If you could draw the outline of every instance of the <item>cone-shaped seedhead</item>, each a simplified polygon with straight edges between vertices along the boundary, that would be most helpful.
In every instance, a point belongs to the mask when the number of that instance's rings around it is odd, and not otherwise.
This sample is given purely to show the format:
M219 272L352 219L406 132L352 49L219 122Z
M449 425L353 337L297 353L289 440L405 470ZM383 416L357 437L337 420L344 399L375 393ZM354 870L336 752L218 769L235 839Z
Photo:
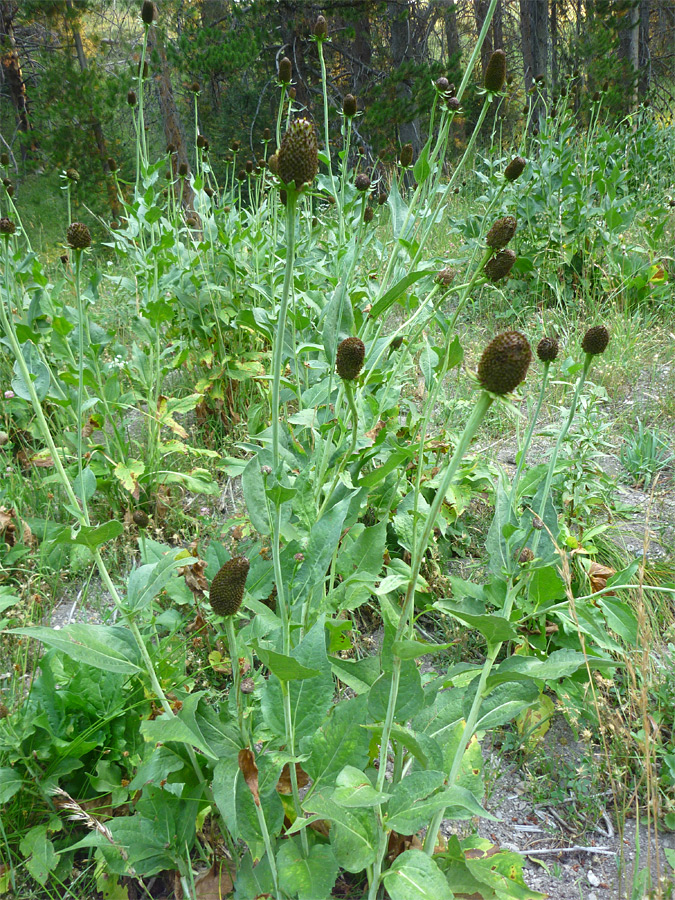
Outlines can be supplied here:
M327 35L327 21L323 15L319 15L316 20L314 27L314 35L318 40L322 40L326 39Z
M504 174L505 179L512 182L518 179L526 167L526 160L520 156L515 156L505 169Z
M594 355L603 353L607 347L610 339L610 331L603 325L598 325L590 328L586 333L582 342L582 350L586 353Z
M292 65L291 60L287 57L283 57L279 64L279 80L285 84L289 84L292 79Z
M66 236L67 242L72 249L81 250L88 248L91 244L91 235L87 226L83 223L77 222L72 222L68 229Z
M455 271L450 267L446 267L437 273L436 279L437 283L443 286L448 287L452 284L455 276Z
M263 141L267 142L271 140L271 133L270 128L266 127L263 132Z
M359 337L349 337L340 343L337 350L336 367L338 375L345 380L350 381L356 379L360 372L363 366L365 358L365 346Z
M188 173L188 164L184 162L179 164L178 173L180 177L187 177Z
M353 118L357 113L357 101L354 95L350 93L344 97L342 106L344 115L349 118Z
M409 143L404 145L401 149L400 156L400 163L402 167L406 168L412 165L413 159L413 148L411 143Z
M16 232L16 226L14 222L7 217L2 217L0 220L0 234L5 235L10 235Z
M506 216L495 221L493 225L486 236L486 245L496 250L499 250L505 247L510 241L514 235L517 227L517 222L514 216Z
M137 98L136 94L133 90L129 90L127 96L127 102L129 106L134 107L137 102Z
M312 183L318 171L318 150L316 134L312 123L307 119L302 118L294 121L289 128L283 138L277 155L278 163L278 175L285 184L295 183L296 189L300 189L302 185Z
M483 270L488 279L494 283L500 280L508 275L516 259L516 255L510 248L504 248L490 258L485 265Z
M372 207L368 206L364 212L364 222L369 223L373 220L374 216L374 211Z
M499 49L493 52L486 68L484 82L485 89L492 93L497 93L502 90L506 77L506 56L503 50Z
M246 581L250 566L249 560L241 555L227 561L221 568L213 579L210 590L210 603L215 613L221 616L232 616L237 613L243 600Z
M154 3L150 0L144 0L141 10L141 17L143 22L147 25L151 25L155 16L155 8Z
M142 510L135 510L132 516L133 522L140 528L144 529L148 527L149 523L149 518L146 512Z
M358 174L355 179L355 186L357 190L363 192L367 191L370 187L370 179L368 175L364 173Z
M543 337L540 341L537 346L536 352L539 359L543 362L552 362L557 358L559 351L559 343L557 339L553 337Z
M491 341L485 349L481 357L478 369L478 379L483 389L502 395L512 392L525 378L532 356L532 352L528 340L521 333L514 331L508 331L499 335Z
M66 171L66 176L70 181L79 182L80 176L78 171L74 168L68 168Z

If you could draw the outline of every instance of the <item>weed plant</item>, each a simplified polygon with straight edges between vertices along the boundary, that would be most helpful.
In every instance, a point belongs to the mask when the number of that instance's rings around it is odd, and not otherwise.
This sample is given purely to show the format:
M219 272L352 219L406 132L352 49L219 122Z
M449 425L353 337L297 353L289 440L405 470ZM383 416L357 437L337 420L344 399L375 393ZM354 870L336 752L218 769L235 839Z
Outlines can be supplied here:
M455 120L496 5L493 0L458 90L439 78L426 142L416 160L406 146L394 171L351 163L356 103L345 97L339 158L331 159L323 51L329 29L320 19L314 32L324 78L323 145L294 99L292 63L282 59L276 147L267 136L255 163L233 144L223 185L214 179L208 142L195 122L196 163L192 174L171 148L153 164L145 142L143 61L155 8L142 4L143 50L132 110L137 133L137 170L130 187L113 171L123 214L107 238L122 271L82 278L91 237L85 224L68 220L65 274L51 283L28 243L18 210L7 196L0 228L4 273L0 310L6 374L12 385L1 452L21 457L54 499L49 522L40 522L49 551L87 552L115 608L109 624L24 625L16 592L3 586L0 608L22 674L37 639L45 653L31 664L29 691L14 677L0 719L1 887L18 895L29 882L78 896L73 864L104 894L123 896L130 878L148 895L148 879L169 871L185 898L200 899L214 883L222 895L318 900L351 877L366 898L540 897L524 883L521 857L473 837L462 841L440 829L443 821L485 818L481 741L495 728L551 706L550 692L579 702L622 667L626 646L640 647L642 620L628 593L675 595L672 585L647 586L635 561L599 585L577 563L590 510L588 457L564 451L571 437L581 448L599 392L590 380L611 336L598 320L564 350L550 330L523 335L516 311L479 355L458 326L467 310L514 284L563 323L570 307L599 314L602 292L631 309L656 297L666 281L654 249L667 220L661 207L646 212L654 241L626 267L621 236L637 226L620 145L604 133L598 106L582 159L565 105L517 149L525 164L491 158L483 194L469 215L448 217L447 208L474 157L478 136L504 86L505 57L498 49L488 66L478 122L448 179L442 168ZM520 423L516 476L499 475L484 547L487 571L482 583L440 573L435 561L489 470L468 452L488 415ZM155 540L157 527L185 492L216 495L218 467L240 479L247 513L225 542L179 549ZM91 317L104 281L136 312L130 351ZM455 644L435 638L450 622L478 637L483 653L423 675L417 660ZM531 447L551 378L557 380L563 411L550 430L554 448L545 463L530 464ZM137 535L140 561L127 576L111 571L102 550L125 532ZM367 604L375 607L384 629L377 653L359 654L352 621ZM517 392L531 367L540 389L525 418ZM431 243L441 222L451 222L455 249L436 253ZM445 623L421 638L420 616ZM8 575L16 576L22 557L8 554ZM201 444L187 428L190 414L200 426ZM175 390L180 372L192 383L189 391ZM220 454L224 433L233 440L230 456ZM372 259L372 279L360 266Z

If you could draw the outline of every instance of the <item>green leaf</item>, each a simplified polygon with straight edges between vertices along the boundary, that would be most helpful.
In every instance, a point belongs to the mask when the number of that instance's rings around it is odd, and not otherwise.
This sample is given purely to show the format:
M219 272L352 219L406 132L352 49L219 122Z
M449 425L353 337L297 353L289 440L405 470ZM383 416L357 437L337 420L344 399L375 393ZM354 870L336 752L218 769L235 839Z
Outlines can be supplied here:
M187 557L175 558L174 552L168 552L159 562L143 565L133 570L128 579L125 607L131 612L137 612L146 607L164 588L170 580L175 569L198 562L193 557Z
M310 848L309 857L304 857L298 838L290 838L282 843L277 853L277 865L281 890L290 896L303 900L314 900L330 896L338 875L338 865L331 847L327 845L315 845Z
M0 770L0 804L4 804L21 789L22 779L19 773L10 767L2 767Z
M56 630L45 626L11 629L7 633L19 634L34 638L49 646L54 647L73 659L108 672L132 674L142 671L140 664L140 651L132 634L125 626L105 626L75 623Z
M392 650L393 654L404 660L416 658L438 652L453 646L454 642L439 644L431 643L418 640L404 639L406 640L395 641L392 646Z
M487 687L490 688L501 683L531 678L544 682L549 682L569 676L585 665L585 658L583 653L569 649L561 649L551 653L549 657L543 660L533 657L514 655L506 659L492 672L487 681Z
M373 811L369 809L358 809L348 810L341 807L330 798L325 797L320 791L307 798L302 806L308 811L331 821L330 839L338 864L349 872L360 872L375 861L379 844L379 835Z
M331 667L334 674L357 694L367 693L380 675L381 671L379 656L363 657L359 660L345 659L338 657L331 657Z
M82 477L78 474L73 481L73 488L77 497L84 502L89 501L96 491L97 487L97 480L91 468L87 466L82 470Z
M434 860L418 849L412 849L406 851L396 858L390 869L384 872L382 877L391 900L453 900L454 896L445 877Z
M156 477L159 484L179 484L194 493L210 495L214 496L220 493L220 488L207 469L200 468L196 468L188 473L171 471L158 473Z
M429 149L429 143L427 142L421 151L413 167L413 174L418 184L422 184L428 177L431 171L431 168L428 161Z
M138 478L145 473L145 464L141 461L133 459L127 459L126 461L117 463L114 468L113 473L127 492L133 495L138 491Z
M379 299L373 305L369 315L373 319L378 318L391 307L396 300L413 284L425 277L431 276L432 272L424 270L419 270L407 274L402 278Z
M140 732L149 741L153 743L162 743L175 742L194 746L210 758L218 759L201 737L191 729L187 723L175 716L170 717L165 714L152 720L144 720L140 726Z
M65 528L57 532L52 539L54 544L78 544L89 548L94 551L103 544L120 536L124 530L123 524L115 519L98 526L81 526L77 528Z
M419 671L413 660L402 661L398 693L395 711L395 720L400 722L408 719L422 706L424 699ZM374 683L369 694L369 712L375 721L385 721L392 681L391 672L382 674Z
M435 602L432 606L450 615L478 631L486 638L489 647L494 647L497 643L517 639L517 633L509 621L496 613L486 614L484 610L484 605L478 601L471 601L467 599L461 604L455 604L445 600Z
M365 721L367 712L367 698L363 696L341 702L336 706L332 707L327 718L314 733L304 738L300 744L300 750L306 758L302 764L303 768L312 779L312 793L324 784L330 785L341 770L348 765L362 769L367 764L369 747L369 734L362 726Z
M485 731L511 721L515 716L538 699L539 690L534 682L529 681L525 682L514 682L498 685L484 698L480 708L479 718L473 732ZM466 718L468 716L468 708L473 697L470 689L465 699Z
M38 399L41 403L45 399L49 390L51 378L49 370L45 363L41 360L38 348L29 340L24 343L20 349ZM13 368L14 374L11 384L12 388L17 396L25 400L31 401L30 393L21 373L18 361L16 361Z
M433 384L435 376L435 370L439 363L438 355L429 343L428 339L425 334L424 339L424 347L419 358L419 364L424 378L426 390L430 390Z
M391 739L404 746L423 768L431 770L439 769L443 764L443 755L442 746L439 741L427 734L416 732L405 726L393 723L391 733ZM380 740L384 728L381 724L365 726Z
M256 454L247 464L242 474L241 482L244 498L251 523L256 531L263 536L269 534L270 529L268 513L268 506L264 483L258 456Z
M42 825L31 828L18 845L23 857L27 857L27 867L30 873L40 884L45 885L51 871L55 869L59 861L59 856L56 852L52 842L47 836L48 830L47 826Z
M336 781L336 787L331 798L339 805L346 808L371 807L385 803L390 799L390 795L376 790L366 775L361 770L347 764L338 775Z
M634 614L626 602L618 598L603 596L598 601L604 613L609 628L625 641L631 647L637 646L638 623Z
M319 670L303 666L297 660L292 657L281 654L275 651L256 646L256 653L266 667L282 681L293 681L314 678L320 674Z
M304 552L304 560L293 581L292 594L294 603L301 603L314 585L322 582L331 559L341 537L343 524L352 498L351 492L328 510L312 528L307 548Z

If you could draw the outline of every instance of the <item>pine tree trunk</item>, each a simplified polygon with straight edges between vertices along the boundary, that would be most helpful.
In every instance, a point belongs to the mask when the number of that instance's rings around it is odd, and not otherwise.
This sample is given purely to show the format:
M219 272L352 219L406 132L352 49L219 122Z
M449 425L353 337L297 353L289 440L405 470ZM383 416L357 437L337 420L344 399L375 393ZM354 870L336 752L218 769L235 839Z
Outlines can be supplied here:
M651 0L641 0L640 7L639 47L638 66L639 75L638 84L638 96L639 100L644 100L647 95L651 79L650 31Z
M0 51L3 72L9 89L11 100L15 110L18 130L27 135L32 131L31 127L27 94L22 72L14 33L13 20L16 11L9 0L1 0L0 5ZM25 160L29 148L29 141L23 141L21 147L21 156ZM30 142L30 149L35 149L35 142Z

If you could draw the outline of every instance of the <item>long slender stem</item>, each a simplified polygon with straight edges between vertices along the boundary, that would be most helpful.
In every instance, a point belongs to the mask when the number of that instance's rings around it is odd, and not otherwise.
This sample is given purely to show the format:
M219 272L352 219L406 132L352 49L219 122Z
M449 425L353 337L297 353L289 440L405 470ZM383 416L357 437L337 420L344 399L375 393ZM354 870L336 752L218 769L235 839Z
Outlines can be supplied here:
M544 369L541 387L536 407L528 428L523 445L520 452L520 456L516 472L511 485L511 511L515 512L515 505L517 498L517 489L526 461L528 452L539 415L547 387L550 366L550 362L546 361L544 364Z
M76 437L77 451L77 457L80 497L84 521L88 525L90 520L83 476L82 432L83 434L82 412L84 389L84 312L81 294L80 283L82 255L82 249L75 249L75 282L78 322L78 381L77 404L77 433Z

